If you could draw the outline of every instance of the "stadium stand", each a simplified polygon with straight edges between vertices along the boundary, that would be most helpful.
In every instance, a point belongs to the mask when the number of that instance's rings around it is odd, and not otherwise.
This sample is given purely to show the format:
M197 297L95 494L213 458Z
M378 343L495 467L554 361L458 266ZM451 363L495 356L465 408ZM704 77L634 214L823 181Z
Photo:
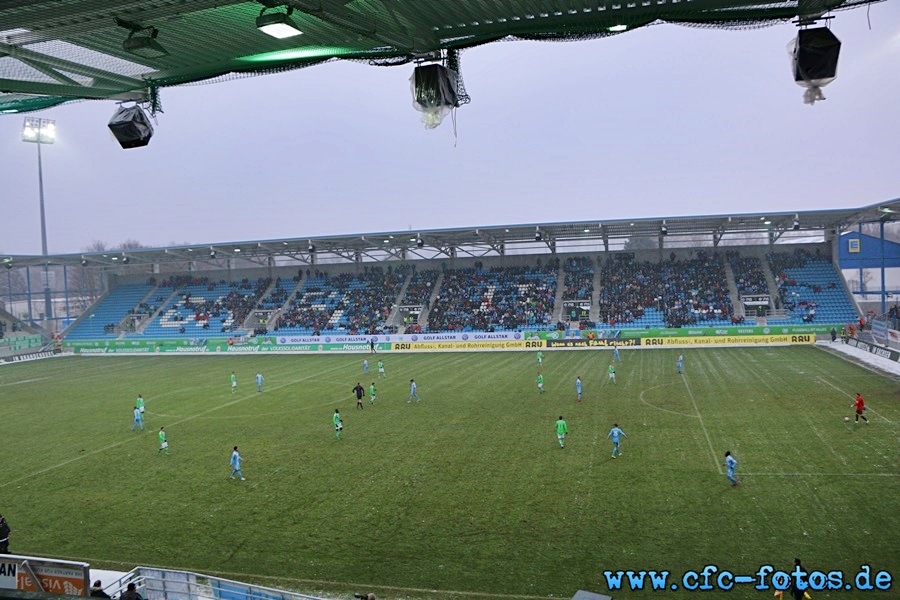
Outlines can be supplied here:
M438 270L427 269L425 270L418 270L414 272L404 295L401 301L401 305L414 306L423 306L427 304L434 289L434 285L438 276Z
M769 320L769 324L797 324L819 322L845 323L856 322L859 316L853 302L848 296L842 283L841 276L836 270L829 258L821 254L818 250L814 253L802 248L791 252L768 253L767 259L777 282L779 299L789 318L784 319Z
M117 329L118 325L127 314L132 313L138 309L139 303L147 297L155 287L153 283L143 284L125 284L115 287L104 297L92 306L67 335L68 339L76 340L87 339L116 339L120 333Z
M171 292L177 290L153 320L139 333L127 334L127 338L207 337L212 333L229 333L237 330L272 282L269 278L261 278L254 281L246 279L236 282L211 282L205 277L184 279L180 277L164 282L159 286L155 301L171 296Z
M689 260L671 260L659 263L637 262L627 255L611 257L601 267L601 289L599 295L601 327L618 328L643 328L680 327L693 325L722 326L730 324L733 310L721 256L700 250Z
M379 333L396 332L396 327L387 327L386 322L406 276L403 271L389 268L385 271L380 267L368 267L363 275L343 274L331 277L319 272L307 278L297 295L279 317L273 330L281 334L308 335L318 335L325 331L337 330L352 333L358 332Z
M594 272L592 259L588 257L574 257L565 259L564 266L565 287L564 291L563 300L585 300L592 301Z
M495 267L485 270L478 262L475 268L459 269L449 269L444 272L442 285L428 316L428 332L453 331L502 331L511 330L534 331L555 328L552 317L554 306L558 275L558 260L552 260L548 266L526 267Z
M741 256L737 251L730 250L725 253L733 271L738 292L742 295L751 294L768 294L770 293L762 263L759 258L752 256Z

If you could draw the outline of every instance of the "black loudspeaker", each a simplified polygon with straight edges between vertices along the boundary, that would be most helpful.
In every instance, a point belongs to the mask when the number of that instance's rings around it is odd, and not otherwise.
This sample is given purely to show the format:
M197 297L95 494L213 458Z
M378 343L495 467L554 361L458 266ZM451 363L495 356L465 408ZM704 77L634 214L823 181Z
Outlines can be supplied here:
M130 107L120 106L109 122L108 126L112 133L123 149L142 147L148 144L153 134L153 126L145 111L139 106L135 105Z
M794 77L796 82L821 80L835 78L841 43L829 28L822 28L803 29L798 32L793 58Z
M459 107L459 101L457 93L456 74L442 65L433 64L414 67L414 78L415 102L422 107Z

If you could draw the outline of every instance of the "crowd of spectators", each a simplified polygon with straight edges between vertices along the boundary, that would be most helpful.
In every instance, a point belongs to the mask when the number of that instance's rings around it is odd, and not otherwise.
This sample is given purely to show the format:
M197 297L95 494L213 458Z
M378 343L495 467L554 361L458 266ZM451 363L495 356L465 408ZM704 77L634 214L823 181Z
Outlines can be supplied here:
M557 284L558 260L551 260L547 266L527 267L508 267L453 269L445 269L442 285L428 315L428 331L493 331L498 329L513 330L529 326L553 326L552 316Z
M737 289L740 295L769 294L768 284L763 270L761 261L756 257L749 257L741 256L737 251L729 250L726 254L734 274Z
M599 294L600 317L602 322L611 326L633 322L643 317L649 307L662 313L667 327L675 328L719 320L731 320L733 309L729 295L723 261L720 256L700 250L692 259L680 260L674 256L668 261L659 263L637 262L630 258L623 259L610 257L601 268L601 288Z
M189 290L179 292L175 306L176 312L170 316L170 321L176 322L193 320L204 329L209 329L213 326L218 327L221 332L233 331L236 326L240 326L254 308L262 295L272 282L270 278L259 278L255 282L245 278L239 282L230 282L220 281L219 284L211 283L206 278L190 282L194 286L207 286L207 292L216 292L220 286L229 290L225 295L213 297L200 296ZM183 326L178 330L184 333Z
M565 287L563 300L585 300L592 301L594 273L592 259L588 257L572 257L566 259L564 265Z
M345 274L329 277L323 272L316 271L314 277L308 275L308 283L278 318L273 331L288 328L310 330L313 335L319 335L322 331L345 330L352 334L361 333L391 333L396 331L396 327L387 327L386 322L405 278L410 269L390 267L386 270L379 266L367 266L361 275Z
M411 306L423 306L427 304L433 291L434 285L437 279L438 273L436 270L423 270L414 272L405 293L400 305Z
M788 274L788 269L802 269L811 261L821 261L827 259L817 247L815 254L802 247L791 252L768 253L767 258L770 266L775 274L779 301L782 307L796 316L800 316L802 321L808 323L814 322L816 314L817 302L809 297L808 293L819 294L825 289L831 290L837 288L836 283L830 282L824 286L796 279Z

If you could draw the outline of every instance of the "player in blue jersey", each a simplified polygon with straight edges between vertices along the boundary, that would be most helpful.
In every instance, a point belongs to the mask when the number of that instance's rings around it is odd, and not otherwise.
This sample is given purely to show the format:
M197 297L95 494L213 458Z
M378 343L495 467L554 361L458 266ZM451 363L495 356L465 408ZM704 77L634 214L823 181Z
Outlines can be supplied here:
M410 393L408 403L415 399L417 402L421 400L417 393L417 386L414 380L412 378L410 381Z
M620 437L628 437L619 427L615 422L613 427L608 434L607 438L612 440L613 446L612 458L614 459L621 454L619 447L620 443Z
M258 389L258 392L262 392L262 390L264 378L260 371L256 375L256 381Z
M737 463L736 459L732 455L730 451L726 451L725 456L725 465L727 469L727 477L731 483L732 487L738 486L738 481L735 477L735 471Z
M615 344L614 347L613 362L621 362L621 360L619 350L618 348Z
M678 374L683 374L684 372L684 362L683 355L679 354L676 365Z
M234 446L232 456L231 454L230 464L232 468L230 478L234 479L235 475L239 476L241 481L245 481L245 478L242 473L241 468L241 461L243 460L238 451L238 446Z
M369 366L368 359L364 359L363 366L363 370L364 374L368 374L369 372Z
M575 383L577 398L576 398L579 403L582 399L582 382L580 377L579 375L576 379L576 385Z
M131 429L133 431L139 426L141 431L145 430L144 429L142 413L140 408L136 407L133 412L134 414L134 420Z

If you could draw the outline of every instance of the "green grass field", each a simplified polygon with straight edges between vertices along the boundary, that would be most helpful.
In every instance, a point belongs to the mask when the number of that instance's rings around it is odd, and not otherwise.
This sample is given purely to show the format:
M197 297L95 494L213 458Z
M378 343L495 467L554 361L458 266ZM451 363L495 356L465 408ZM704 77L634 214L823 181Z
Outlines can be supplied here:
M812 569L856 571L862 563L900 575L900 383L812 347L685 350L686 376L676 375L676 350L623 350L617 386L605 385L610 351L545 352L546 394L537 394L535 353L386 354L387 380L362 373L363 356L71 357L0 367L0 509L13 527L12 552L83 559L98 567L126 569L139 564L181 568L308 591L352 592L364 589L395 598L510 595L570 597L578 588L607 592L603 570L664 569L676 574L711 563L748 575L767 562L785 569L797 555ZM377 403L359 412L350 389L358 382L378 386ZM867 398L870 424L844 423L855 391ZM621 459L611 460L607 433L615 420L627 434ZM139 392L147 399L146 432L131 432L133 402ZM228 480L231 447L238 444L244 457L245 482ZM739 488L729 487L721 461L729 448L738 460ZM612 593L617 598L693 598L681 592ZM553 424L563 414L570 427L565 449L558 448ZM156 433L162 424L169 434L170 456L158 455ZM331 416L338 407L345 420L341 441L335 439ZM771 598L771 594L736 587L730 598ZM407 404L409 378L418 382L421 403ZM586 399L576 404L574 381L581 375ZM265 375L265 392L258 394L252 378L258 370ZM860 597L847 592L819 592L813 598ZM237 395L228 389L231 370L239 375ZM864 596L900 597L896 583L893 590Z

